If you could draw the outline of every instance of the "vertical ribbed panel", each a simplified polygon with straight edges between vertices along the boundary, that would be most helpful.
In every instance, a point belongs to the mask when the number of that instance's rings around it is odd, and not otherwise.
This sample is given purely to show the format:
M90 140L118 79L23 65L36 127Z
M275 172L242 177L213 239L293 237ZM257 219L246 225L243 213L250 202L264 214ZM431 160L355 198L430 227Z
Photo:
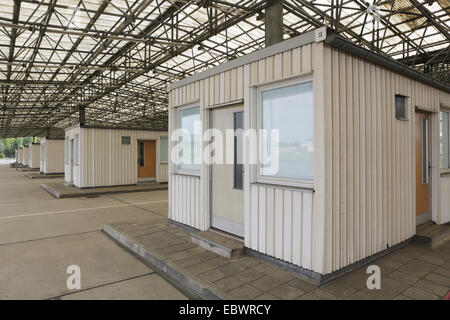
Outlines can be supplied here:
M111 129L89 128L81 128L80 147L80 168L75 167L79 180L79 187L93 187L106 186L129 185L137 183L137 140L157 140L156 153L156 166L157 174L156 178L158 182L167 182L168 172L168 164L159 164L159 138L163 136L167 137L167 132L159 131L135 130ZM122 136L129 136L131 139L131 144L127 145L122 144Z

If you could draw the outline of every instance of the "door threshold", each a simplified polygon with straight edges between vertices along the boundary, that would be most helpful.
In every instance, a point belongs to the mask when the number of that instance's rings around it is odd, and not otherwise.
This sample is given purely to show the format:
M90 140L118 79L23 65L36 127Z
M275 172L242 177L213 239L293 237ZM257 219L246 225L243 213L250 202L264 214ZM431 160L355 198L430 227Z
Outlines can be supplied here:
M220 230L213 227L212 228L211 226L209 230L216 233L221 235L232 239L240 242L244 242L244 238L227 232L225 231Z

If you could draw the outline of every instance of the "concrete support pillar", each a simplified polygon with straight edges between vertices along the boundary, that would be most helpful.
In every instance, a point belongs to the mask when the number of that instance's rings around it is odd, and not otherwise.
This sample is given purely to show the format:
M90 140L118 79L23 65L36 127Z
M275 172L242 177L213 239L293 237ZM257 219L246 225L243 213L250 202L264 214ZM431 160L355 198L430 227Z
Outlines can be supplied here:
M85 107L79 107L79 121L80 125L85 125Z
M282 41L283 39L283 15L282 0L274 0L271 5L268 6L265 10L265 46L267 47Z

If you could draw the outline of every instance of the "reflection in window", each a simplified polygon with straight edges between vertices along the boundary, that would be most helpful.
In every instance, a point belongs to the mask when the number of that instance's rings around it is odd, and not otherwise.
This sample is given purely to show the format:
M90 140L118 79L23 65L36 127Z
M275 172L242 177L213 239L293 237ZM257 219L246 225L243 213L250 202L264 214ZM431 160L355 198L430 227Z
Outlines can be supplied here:
M312 82L307 82L274 89L264 90L261 95L262 115L262 128L267 130L267 140L262 147L262 152L270 156L270 150L271 140L270 129L279 129L279 169L275 174L265 166L261 166L261 175L274 177L292 179L313 180L314 176L314 151L313 128L313 87Z
M163 163L167 163L168 161L168 138L166 137L161 137L160 140L160 162Z
M144 167L144 142L139 142L139 165L140 167Z
M179 157L180 157L179 168L185 170L193 170L197 171L200 170L201 149L199 133L195 132L194 127L199 125L200 119L200 107L191 107L193 108L182 109L178 111L178 128L183 130L184 133L188 134L188 137L181 135L179 141L181 145Z

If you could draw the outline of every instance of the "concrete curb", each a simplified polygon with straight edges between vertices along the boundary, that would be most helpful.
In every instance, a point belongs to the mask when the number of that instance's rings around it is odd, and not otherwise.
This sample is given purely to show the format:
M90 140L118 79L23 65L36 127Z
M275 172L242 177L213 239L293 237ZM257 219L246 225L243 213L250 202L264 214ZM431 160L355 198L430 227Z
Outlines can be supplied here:
M200 298L206 300L234 300L234 298L226 293L215 287L210 283L185 270L181 267L168 260L161 257L160 256L145 249L143 245L130 236L121 233L109 225L104 225L103 230L106 234L125 248L140 257L154 269L159 272L165 275L182 287L187 289Z
M160 187L144 189L140 188L124 190L98 191L93 190L88 192L72 193L61 193L55 190L49 186L45 184L41 184L41 187L49 193L56 198L76 198L96 196L108 194L128 193L139 192L146 192L166 190L169 188L167 186L163 187Z
M43 174L37 175L31 172L30 173L26 173L24 174L27 178L32 179L42 179L59 178L64 178L64 174Z

